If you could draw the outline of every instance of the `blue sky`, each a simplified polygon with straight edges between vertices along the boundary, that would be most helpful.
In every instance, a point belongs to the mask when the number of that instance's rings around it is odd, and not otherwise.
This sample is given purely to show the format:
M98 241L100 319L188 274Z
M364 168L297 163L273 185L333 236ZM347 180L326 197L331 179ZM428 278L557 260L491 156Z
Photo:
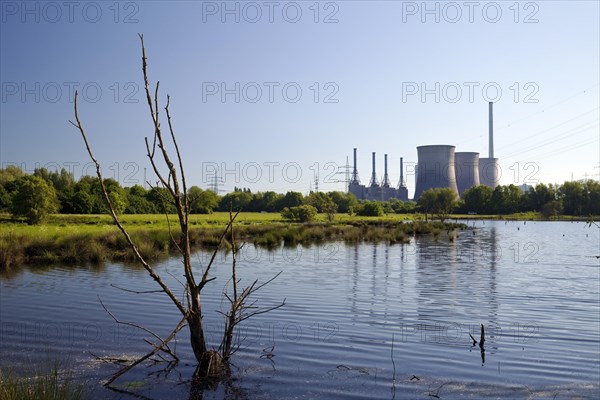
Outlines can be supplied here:
M162 105L170 93L173 120L190 183L209 188L216 170L221 194L241 185L255 190L308 191L319 171L319 190L342 190L346 160L357 147L360 180L369 183L371 151L377 152L377 176L383 175L383 153L389 154L390 176L394 185L399 179L399 157L404 157L410 196L415 188L411 165L417 161L416 145L454 144L458 151L477 151L487 157L487 100L495 100L495 153L502 167L501 183L559 183L600 174L599 91L600 50L599 5L598 1L464 2L339 1L333 2L165 2L161 1L107 2L39 2L1 1L0 68L2 87L0 130L0 163L21 165L29 171L38 166L70 168L77 177L91 172L81 138L67 120L73 118L72 91L76 88L82 91L80 114L91 143L107 177L116 177L124 186L143 182L144 168L148 168L147 179L154 182L145 153L143 138L152 135L152 126L144 96L138 33L144 33L152 84L160 79Z

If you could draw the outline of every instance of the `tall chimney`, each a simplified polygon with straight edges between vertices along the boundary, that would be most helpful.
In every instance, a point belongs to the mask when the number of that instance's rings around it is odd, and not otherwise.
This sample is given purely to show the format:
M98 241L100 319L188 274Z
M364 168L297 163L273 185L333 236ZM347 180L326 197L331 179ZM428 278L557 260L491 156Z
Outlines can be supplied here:
M353 166L352 183L358 183L357 163L357 148L354 148L353 151L353 160L354 164Z
M494 158L493 134L493 102L489 102L489 158Z
M400 187L404 187L403 169L403 157L400 157Z
M384 177L383 181L382 186L387 187L391 186L390 185L390 183L388 175L388 164L387 159L388 161L388 155L386 154L384 154Z
M372 152L372 175L371 179L370 186L378 186L376 175L376 153L374 152Z

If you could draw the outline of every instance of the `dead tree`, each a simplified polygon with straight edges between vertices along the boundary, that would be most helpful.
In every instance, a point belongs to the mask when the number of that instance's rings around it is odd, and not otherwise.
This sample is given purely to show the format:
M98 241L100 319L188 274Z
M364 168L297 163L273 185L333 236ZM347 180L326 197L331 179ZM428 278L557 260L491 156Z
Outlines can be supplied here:
M180 233L177 238L170 235L182 257L185 293L183 299L178 298L159 275L140 253L137 246L119 220L105 186L99 162L94 156L78 114L78 93L75 91L74 106L75 122L70 121L79 131L84 141L88 153L95 166L101 189L113 220L126 239L137 259L160 288L170 299L182 315L182 320L168 337L158 345L155 345L153 351L115 374L107 383L108 385L123 373L164 348L167 344L185 324L189 327L191 346L198 364L193 378L208 379L219 379L227 369L231 354L235 351L233 344L234 329L241 322L248 318L283 306L285 301L272 307L261 309L256 307L255 302L248 303L250 296L280 274L260 286L256 280L248 287L238 293L238 279L236 273L236 247L234 238L233 227L237 214L230 213L229 221L222 233L210 260L199 279L195 276L192 268L189 226L190 203L182 160L172 123L169 108L170 99L168 95L164 109L167 123L170 143L174 148L176 157L174 162L168 152L160 121L159 104L159 82L157 82L152 96L147 70L147 59L143 38L140 34L142 57L142 67L146 96L154 131L152 141L145 138L147 156L161 186L167 189L170 200L176 207ZM218 349L209 349L203 327L202 291L206 284L215 279L209 273L221 244L229 232L233 253L231 283L233 294L228 294L226 289L223 294L230 302L230 310L224 313L225 325L223 340ZM161 159L166 166L167 173L162 172L158 164Z

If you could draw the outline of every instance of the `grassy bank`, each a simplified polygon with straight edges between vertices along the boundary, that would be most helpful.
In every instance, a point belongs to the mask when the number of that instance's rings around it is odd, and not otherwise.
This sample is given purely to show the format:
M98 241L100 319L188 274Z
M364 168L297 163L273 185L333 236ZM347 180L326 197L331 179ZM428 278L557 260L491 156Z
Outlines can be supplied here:
M16 377L9 368L0 368L0 399L5 400L74 400L87 398L86 396L83 384L78 384L74 382L70 371L66 372L60 372L57 363L53 367L40 370L34 370L26 377Z
M528 211L530 212L523 212L504 215L494 214L479 215L479 214L452 214L450 220L490 220L513 221L587 221L590 217L579 216L561 215L549 218L544 216L541 212ZM594 217L594 220L598 220L599 217Z
M47 264L100 263L106 261L133 261L133 254L122 235L107 215L53 215L45 224L34 226L11 222L8 216L0 217L0 270L9 270L25 264ZM240 214L235 228L237 240L268 248L274 248L282 245L309 244L337 240L349 243L372 242L402 243L408 241L410 236L428 234L437 237L443 234L451 241L454 237L451 232L465 227L464 225L421 221L404 221L407 216L399 215L378 218L338 216L333 223L324 222L326 217L320 215L320 221L304 224L282 222L280 214L254 213ZM165 217L160 215L124 215L122 220L143 255L150 260L158 260L175 252L176 247L169 238L169 228ZM190 221L190 238L193 248L214 249L229 217L226 212L207 215L192 215ZM176 216L170 216L173 230L177 231Z

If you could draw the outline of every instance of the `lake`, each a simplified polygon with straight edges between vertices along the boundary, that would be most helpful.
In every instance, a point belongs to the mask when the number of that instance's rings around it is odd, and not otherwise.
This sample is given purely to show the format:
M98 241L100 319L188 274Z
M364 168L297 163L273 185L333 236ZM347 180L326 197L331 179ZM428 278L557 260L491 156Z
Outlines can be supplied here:
M150 399L195 398L327 399L368 398L376 399L451 398L594 398L600 396L600 228L580 222L536 222L472 221L452 242L444 231L437 239L422 237L402 245L333 243L268 251L247 245L241 250L237 273L245 287L255 277L264 282L282 270L281 276L257 293L260 306L272 306L286 298L285 307L246 321L239 327L240 350L233 356L235 380L231 384L197 394L188 381L195 367L185 327L173 345L182 360L167 372L158 365L142 364L115 382L119 387ZM63 360L73 371L77 380L86 380L92 389L91 398L135 398L105 389L98 382L111 376L119 367L97 360L95 356L132 359L149 351L144 332L116 324L100 305L99 298L120 319L142 324L165 337L180 320L178 311L162 293L135 294L118 289L145 291L158 288L144 270L136 265L106 263L100 266L32 267L0 278L0 363L18 372L29 371L31 364L49 365L55 359ZM223 253L217 257L216 280L208 284L204 298L205 324L211 344L219 344L222 317L217 311L228 307L220 295L230 267L230 255ZM178 294L183 291L176 280L182 275L180 262L174 257L155 267ZM473 344L469 334L478 340L482 323L486 330L485 352ZM199 270L208 263L208 254L198 251L194 267Z

